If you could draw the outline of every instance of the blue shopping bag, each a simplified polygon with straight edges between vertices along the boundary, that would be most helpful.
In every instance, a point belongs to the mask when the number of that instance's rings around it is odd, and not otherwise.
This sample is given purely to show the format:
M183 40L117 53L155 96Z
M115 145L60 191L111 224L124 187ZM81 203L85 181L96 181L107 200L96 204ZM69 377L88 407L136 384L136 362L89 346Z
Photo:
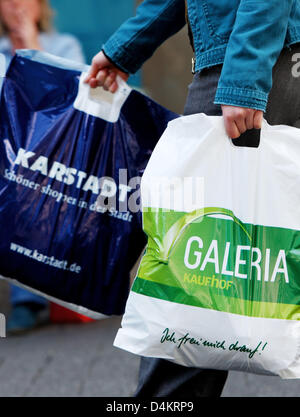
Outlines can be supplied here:
M120 88L114 96L100 88L92 91L83 81L88 67L41 52L22 50L12 60L2 85L0 108L0 274L15 283L45 296L49 299L94 318L123 314L130 284L129 274L147 242L142 230L139 191L140 179L155 146L168 123L177 116L141 93L131 89L126 83L120 81Z

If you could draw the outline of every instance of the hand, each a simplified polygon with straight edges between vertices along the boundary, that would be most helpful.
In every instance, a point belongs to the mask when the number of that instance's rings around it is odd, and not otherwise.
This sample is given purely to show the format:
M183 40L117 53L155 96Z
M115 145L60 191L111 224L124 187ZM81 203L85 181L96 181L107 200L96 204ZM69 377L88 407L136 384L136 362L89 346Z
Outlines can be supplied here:
M117 74L126 82L130 76L128 74L120 70L108 60L104 53L101 51L93 58L91 68L84 82L90 85L91 88L95 88L101 86L107 91L111 91L109 92L114 93L118 90L118 85L116 80Z
M235 139L239 137L243 133L247 130L256 129L261 129L263 117L263 111L253 109L238 107L234 106L222 105L222 109L225 127L227 134L231 139Z
M11 39L14 49L41 49L41 47L38 36L39 34L38 28L34 21L32 21L26 11L27 10L16 10L14 17L16 24L11 27L10 31L10 35Z

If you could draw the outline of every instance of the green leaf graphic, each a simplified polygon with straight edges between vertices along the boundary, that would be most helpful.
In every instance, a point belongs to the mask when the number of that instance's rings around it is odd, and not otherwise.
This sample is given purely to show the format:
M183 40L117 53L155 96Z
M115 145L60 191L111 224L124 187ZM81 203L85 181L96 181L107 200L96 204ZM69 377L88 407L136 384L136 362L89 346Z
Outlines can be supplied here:
M192 212L187 213L178 220L168 231L164 237L160 251L159 260L164 263L168 263L169 258L172 250L186 227L200 218L207 215L226 215L232 218L235 223L243 230L251 242L252 240L251 236L246 229L241 221L236 217L232 211L224 208L208 207L206 208L198 209Z

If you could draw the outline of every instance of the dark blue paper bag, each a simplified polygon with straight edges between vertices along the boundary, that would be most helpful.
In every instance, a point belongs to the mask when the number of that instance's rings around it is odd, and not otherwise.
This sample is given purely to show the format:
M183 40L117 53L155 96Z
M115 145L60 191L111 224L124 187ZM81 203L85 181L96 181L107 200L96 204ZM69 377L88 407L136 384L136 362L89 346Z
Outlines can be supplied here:
M88 68L44 53L23 50L18 52L8 70L2 87L0 109L0 274L61 304L95 318L105 315L119 315L123 313L129 289L129 273L147 243L142 228L139 195L139 182L154 147L169 122L177 116L138 92L130 89L127 84L121 83L118 93L113 95L100 88L92 90L82 82Z

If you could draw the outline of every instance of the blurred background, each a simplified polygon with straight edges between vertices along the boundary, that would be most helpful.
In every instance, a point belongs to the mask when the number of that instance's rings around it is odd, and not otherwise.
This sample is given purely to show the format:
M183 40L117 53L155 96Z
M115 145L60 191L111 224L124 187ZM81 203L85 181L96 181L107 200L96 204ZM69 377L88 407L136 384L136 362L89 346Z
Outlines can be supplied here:
M0 397L11 396L21 397L38 396L98 396L103 397L132 396L136 385L139 363L139 358L112 346L116 332L120 325L120 317L94 322L54 323L38 328L31 332L17 336L9 336L5 339L0 339ZM55 26L60 32L73 34L81 42L87 64L91 62L92 57L100 50L102 45L124 20L133 15L137 4L134 0L52 0L50 2L55 11ZM129 83L133 86L143 89L145 93L162 105L180 114L183 110L188 86L192 78L191 71L191 61L192 53L189 43L187 31L185 27L181 32L165 43L144 66L142 70L130 78ZM276 377L268 377L231 372L222 396L249 397L287 397L300 396L300 385L298 381L282 381ZM0 312L8 316L11 308L9 300L9 285L0 279ZM135 273L133 269L132 279Z

